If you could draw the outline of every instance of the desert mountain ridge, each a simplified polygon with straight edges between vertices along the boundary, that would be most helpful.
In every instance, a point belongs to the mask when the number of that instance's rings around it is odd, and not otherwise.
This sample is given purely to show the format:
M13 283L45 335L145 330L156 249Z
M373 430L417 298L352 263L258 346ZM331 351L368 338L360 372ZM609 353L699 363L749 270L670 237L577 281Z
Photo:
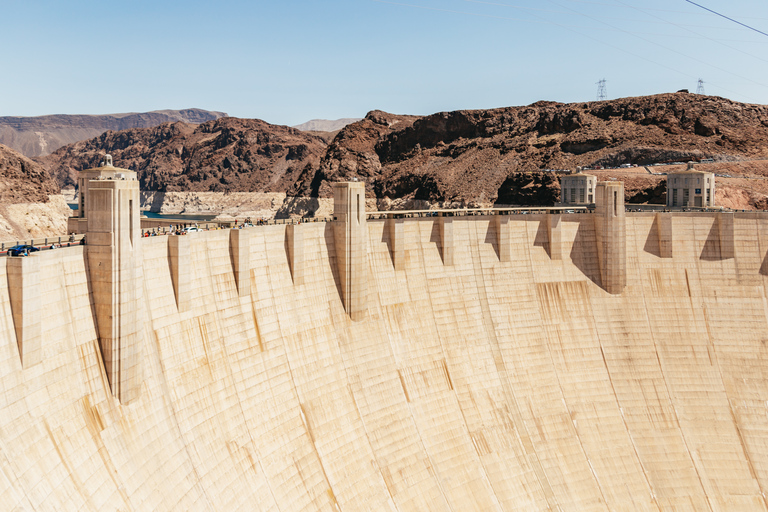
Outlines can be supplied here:
M28 117L8 116L0 118L0 143L9 147L28 157L44 156L65 145L97 136L108 130L123 130L133 128L149 128L163 123L179 121L196 124L227 116L224 112L209 111L196 108L179 110L162 110L140 113L123 113L99 115L69 115L63 114Z
M331 198L331 181L357 179L366 182L367 197L387 201L421 201L456 204L551 204L559 198L558 174L542 170L608 167L630 164L649 166L656 163L714 160L718 166L741 161L757 161L749 170L751 182L740 183L750 208L766 204L768 167L758 161L768 158L768 106L739 103L723 98L682 92L604 101L567 104L543 101L520 107L442 112L426 116L397 115L375 110L361 120L345 125L331 140L318 134L256 120L222 118L193 126L183 122L167 123L157 127L110 132L62 148L39 160L63 186L72 185L76 171L96 164L104 153L111 153L117 165L138 171L143 190L157 191L240 192L286 192L288 196ZM654 196L659 201L659 182L664 178L647 171L634 190L631 181L627 188L628 199Z
M0 144L0 206L29 202L47 202L49 195L59 193L60 187L51 177L44 167L12 149Z
M327 145L326 141L319 136L285 126L273 125L261 120L223 117L197 125L182 122L166 123L150 128L137 128L119 131L108 131L95 138L65 146L48 156L39 159L62 187L75 185L77 171L97 165L104 153L111 153L116 166L137 171L142 190L152 191L235 192L283 192L295 184L297 176L309 168L317 167Z
M334 120L318 119L314 119L292 127L304 131L329 132L334 132L339 130L350 124L361 120L361 118L343 118Z

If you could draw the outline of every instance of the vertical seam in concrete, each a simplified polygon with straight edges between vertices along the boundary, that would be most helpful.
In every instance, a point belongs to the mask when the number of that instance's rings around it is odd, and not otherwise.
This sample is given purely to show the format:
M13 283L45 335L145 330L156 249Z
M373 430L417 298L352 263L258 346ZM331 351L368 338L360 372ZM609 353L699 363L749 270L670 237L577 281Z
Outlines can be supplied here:
M53 432L47 420L43 419L42 423L49 439L52 444L61 464L65 468L67 478L90 509L94 510L98 509L86 489L83 488L83 482L78 478L77 473L62 452L60 444ZM130 509L134 509L127 500L127 495L118 487L124 503Z
M608 503L605 497L605 493L584 446L577 428L573 420L573 416L563 391L559 373L552 354L550 334L550 330L545 322L542 322L545 336L547 352L551 366L554 370L553 373L556 379L560 397L561 400L570 420L570 424L572 428L573 435L583 456L589 467L600 495L604 509L608 511ZM538 287L536 293L539 305L542 302L538 295Z
M670 392L665 370L659 352L655 333L651 327L651 322L648 315L649 307L648 300L646 296L645 287L641 287L643 306L641 309L645 315L649 334L654 346L654 350L657 360L661 377L664 383L666 394L669 399L672 410L679 434L688 457L699 482L702 494L706 500L710 511L712 511L712 507L702 481L699 470L694 461L685 437L685 434L680 423L676 407L673 396ZM687 280L687 268L685 271Z
M642 459L640 456L634 437L627 423L623 410L622 402L616 392L613 378L606 358L602 339L601 341L600 331L597 327L594 314L588 317L592 319L591 320L600 351L608 381L611 387L611 391L612 395L620 414L625 431L633 450L636 460L643 474L643 477L650 492L652 501L658 511L660 509L654 487L653 487ZM587 303L590 308L594 310L591 298L587 297ZM630 277L627 273L627 281ZM623 300L623 298L618 298L618 300Z
M13 490L14 493L19 501L16 503L25 502L29 510L34 510L35 508L28 497L27 492L20 490L14 485L20 481L13 470L13 466L8 456L8 451L1 436L0 438L0 456L4 463L0 463L0 474L8 484L8 488ZM8 471L12 472L11 476L8 475ZM12 475L14 479L10 479Z
M415 419L411 401L408 400L407 405L409 409L414 426L419 435L420 442L432 468L434 469L434 477L437 485L441 492L449 510L454 511L455 509L444 488L441 476L439 474L439 470L432 457L432 455L423 440L423 433L419 427L419 423ZM421 242L421 222L416 221L419 242L418 245L419 256L418 260L421 265L421 271L425 282L428 282L423 244ZM428 317L434 321L434 311L429 311L432 313ZM432 302L430 299L429 304L430 310L432 309ZM427 285L426 290L429 294L429 286ZM434 223L430 223L430 231ZM407 267L406 269L406 277L407 275Z
M228 377L232 384L233 393L237 403L241 418L243 427L256 450L257 461L267 488L277 509L281 510L280 505L275 495L271 481L264 470L261 455L258 451L259 446L248 425L239 390L229 362L230 357L227 348L226 337L222 342L222 352L227 363L224 365L226 369ZM256 321L252 293L254 287L250 286L248 297L243 298L238 295L233 299L238 303L240 311L240 316L247 318L246 308L243 304L243 300L248 301L247 309L250 309L253 316L254 324ZM257 324L255 325L260 351L263 352L263 348ZM251 279L252 269L247 269L247 280ZM249 253L251 244L249 242ZM207 347L205 347L207 357Z
M593 326L600 350L606 373L616 405L619 409L620 415L628 438L632 446L635 456L640 467L651 495L652 500L658 511L660 509L654 487L653 487L642 459L640 456L635 440L624 415L622 403L616 392L613 378L606 358L602 340L601 341L600 332L595 322L593 313L591 317ZM592 309L592 300L588 296L587 302ZM629 274L627 271L627 281L629 280ZM627 230L627 236L629 236L629 230ZM630 286L628 282L626 287Z
M596 330L602 358L611 388L612 393L618 407L627 436L632 446L635 456L640 467L649 490L651 493L651 498L657 510L660 510L655 491L651 483L646 469L641 459L633 436L626 421L621 403L616 393L615 387L610 373L599 333Z
M387 343L403 393L405 400L405 406L409 414L406 419L411 425L416 436L416 444L420 447L421 451L427 458L431 467L435 469L435 465L428 450L427 449L422 437L422 433L417 422L414 417L414 412L412 407L410 397L404 379L400 370L400 362L395 352L392 347L392 340L389 335L390 330L386 328L387 339ZM445 505L450 511L454 510L444 491L440 478L433 471L428 471L436 486L439 491ZM378 299L378 308L383 311L380 288L377 285L376 292ZM409 271L404 261L402 271L406 276L406 283ZM403 251L405 250L406 230L403 224ZM423 251L420 244L418 244L421 255L423 261ZM419 222L415 224L420 237Z
M353 403L364 432L366 441L374 462L376 463L376 472L381 480L382 485L389 497L390 502L395 509L400 510L400 508L397 504L391 490L387 484L381 472L379 464L379 460L370 439L370 434L363 415L360 410L357 400L349 382L349 378L347 368L348 365L345 359L345 352L339 347L341 358L344 366L344 370L346 381L346 387Z
M440 345L440 350L442 354L442 364L446 372L446 376L450 385L451 395L461 416L463 429L469 439L473 439L467 423L465 413L457 396L451 380L447 363L447 357L445 344L439 324L435 321L434 312L430 317L434 324L435 331ZM472 442L472 449L476 458L476 462L481 471L485 481L491 491L493 500L498 508L501 509L501 505L491 479L489 478L487 470L478 450L476 443ZM483 311L482 320L484 326L488 332L486 324L488 311L487 300L485 302L485 307L482 307L482 299L486 298L484 288L481 300L481 306ZM452 268L456 269L455 260L455 252L451 258L453 263ZM452 232L452 243L455 235L454 229L456 226L452 224L451 228ZM424 269L425 281L429 279L424 262ZM431 291L430 286L426 285L426 292L431 296ZM475 268L475 279L477 282L477 265L473 265ZM480 287L476 281L475 285L479 293ZM433 304L431 297L429 305ZM451 308L451 312L455 315L453 308ZM470 248L474 244L469 244ZM479 263L479 258L475 263Z
M279 346L281 346L293 391L302 421L305 427L305 431L322 474L330 494L325 494L330 497L333 496L332 501L328 501L329 505L337 504L333 487L328 477L323 460L318 450L303 411L303 402L299 387L297 386L289 355L284 342ZM283 337L283 328L281 324L281 315L276 315L276 321L282 339ZM267 279L269 282L269 291L274 290L270 273L266 272ZM312 495L308 493L312 503L318 498L318 495ZM270 292L273 307L277 310L273 296ZM335 244L335 235L334 237L334 246Z
M545 499L549 508L560 509L559 505L545 471L542 466L535 449L530 453L520 437L520 430L524 429L526 435L533 446L525 423L520 415L517 400L510 384L508 374L500 348L487 297L486 282L480 263L480 256L477 246L471 247L473 251L472 256L475 262L475 278L478 291L480 305L483 310L483 325L487 334L491 351L494 358L494 362L500 383L510 407L517 411L517 421L514 421L521 450L527 461ZM511 231L511 225L507 227Z
M376 471L381 481L381 485L389 497L390 504L398 510L400 509L394 499L394 497L381 472L377 455L370 440L370 435L363 415L360 410L357 400L354 393L351 388L348 368L349 364L346 350L342 348L342 343L339 342L340 335L337 335L333 338L336 344L343 367L344 376L346 384L346 389L353 403L361 425L365 434L365 440L372 459L376 464ZM368 269L369 275L373 275L370 268L370 258L368 258L368 244L369 240L367 228L363 237L364 250L363 255L365 262L364 267ZM333 313L329 310L329 316L335 332L339 332L340 327L335 324L333 317ZM352 323L350 320L346 328L348 333ZM366 305L368 305L366 296Z
M733 425L741 447L743 455L748 466L750 473L754 480L759 490L765 508L768 509L768 502L764 490L761 485L749 454L740 428L739 427L732 403L728 396L726 387L716 348L712 337L708 315L708 309L705 301L702 305L702 313L704 317L704 323L707 329L707 339L708 343L712 348L712 352L714 356L714 365L716 368L725 397L728 403L728 407ZM694 308L692 295L688 293L692 311ZM755 232L757 232L757 220L755 220ZM686 271L686 277L688 280L688 274ZM758 238L758 249L759 247L759 236Z
M173 405L169 402L164 401L164 405L167 410L167 416L174 428L176 436L183 448L186 459L196 480L195 485L199 490L200 494L207 502L207 509L212 511L215 510L213 503L206 490L196 466L193 462L190 453L190 448L182 434L176 411ZM158 378L159 384L164 391L163 396L167 397L171 396L170 387L168 384L167 373L163 359L160 355L160 343L153 325L153 321L151 313L152 309L148 307L148 328L152 331L155 349L154 354L159 363L160 371ZM144 279L144 300L148 302L152 296L146 292L147 281Z

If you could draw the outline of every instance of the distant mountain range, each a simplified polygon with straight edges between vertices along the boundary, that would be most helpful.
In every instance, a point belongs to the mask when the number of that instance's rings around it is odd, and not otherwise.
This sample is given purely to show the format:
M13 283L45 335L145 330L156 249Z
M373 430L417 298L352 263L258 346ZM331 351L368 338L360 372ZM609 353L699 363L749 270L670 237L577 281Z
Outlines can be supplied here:
M292 127L304 131L334 132L335 131L340 130L349 124L362 120L360 118L344 118L335 120L314 119Z
M141 113L126 113L99 115L49 115L33 117L0 117L0 142L27 157L34 157L48 155L63 146L79 141L96 137L109 130L117 131L135 128L151 128L164 123L181 121L193 124L198 124L223 117L227 117L227 113L192 108L181 110L163 110Z

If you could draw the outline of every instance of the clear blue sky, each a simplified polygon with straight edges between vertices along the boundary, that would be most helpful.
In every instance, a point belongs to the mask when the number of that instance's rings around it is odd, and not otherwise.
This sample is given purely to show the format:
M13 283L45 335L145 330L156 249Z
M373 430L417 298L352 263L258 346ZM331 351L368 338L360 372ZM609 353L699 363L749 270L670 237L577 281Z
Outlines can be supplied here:
M687 88L693 93L702 77L706 93L746 102L768 104L768 38L682 0L500 0L198 1L64 1L0 0L0 115L95 114L197 107L280 124L294 125L315 118L361 117L374 108L400 114L427 114L440 111L522 105L541 100L568 102L595 100L598 80L605 78L609 98L654 94ZM768 33L768 0L699 1L695 2Z

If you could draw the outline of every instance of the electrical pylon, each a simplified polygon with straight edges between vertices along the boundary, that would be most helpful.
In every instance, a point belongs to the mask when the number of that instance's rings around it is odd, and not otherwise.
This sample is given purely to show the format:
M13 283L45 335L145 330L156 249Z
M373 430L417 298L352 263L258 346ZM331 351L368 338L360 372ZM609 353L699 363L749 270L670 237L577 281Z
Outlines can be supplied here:
M597 94L597 101L600 101L607 100L606 83L606 79L602 79L597 82L598 87Z

